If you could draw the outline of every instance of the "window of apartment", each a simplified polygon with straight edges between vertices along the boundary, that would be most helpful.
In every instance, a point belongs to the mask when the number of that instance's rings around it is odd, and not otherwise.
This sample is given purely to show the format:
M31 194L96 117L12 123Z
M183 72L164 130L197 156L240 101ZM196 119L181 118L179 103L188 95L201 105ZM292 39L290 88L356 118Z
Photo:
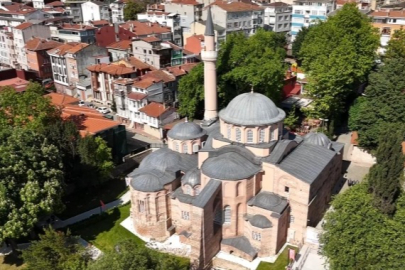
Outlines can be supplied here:
M284 191L287 193L289 193L289 187L287 186L285 186Z
M144 49L143 51L145 55L147 53L148 52Z
M232 27L232 23L227 23L227 28L231 28Z
M228 205L224 207L224 223L229 224L231 223L231 207Z
M318 15L323 16L327 15L326 14L324 11L320 11L319 10Z
M261 233L257 232L254 232L253 230L252 235L253 240L260 241L261 241Z
M187 220L191 219L190 218L189 212L187 211L181 211L181 215L182 219Z
M259 140L260 144L262 142L264 142L265 134L265 129L260 129L259 134Z
M184 143L182 149L183 147L182 151L183 150L182 152L184 153L188 153L188 144L186 143Z
M138 203L138 212L140 213L144 213L145 211L145 201L143 200L139 200L137 201Z
M285 17L284 15L284 20L289 20L289 16L287 14Z
M289 220L290 223L294 223L295 218L294 217L293 215L290 215Z
M252 130L248 130L247 133L247 142L249 143L253 143L253 131Z
M302 10L296 10L295 9L294 14L302 14Z
M283 16L278 16L278 20L281 21L283 20Z
M233 25L235 28L239 26L239 23L238 22L234 22L234 25Z
M235 133L236 133L236 137L235 135L236 138L236 141L239 142L241 141L241 133L240 128L236 128Z
M312 10L312 15L317 15L317 11L316 10Z
M278 24L277 26L278 28L282 28L282 24Z

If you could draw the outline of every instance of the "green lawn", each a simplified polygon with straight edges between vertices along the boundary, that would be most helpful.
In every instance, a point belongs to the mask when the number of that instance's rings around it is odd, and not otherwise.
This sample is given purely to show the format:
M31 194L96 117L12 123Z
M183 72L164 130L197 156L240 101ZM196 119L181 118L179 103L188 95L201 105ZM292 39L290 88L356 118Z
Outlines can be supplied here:
M11 255L6 255L8 256L0 256L0 270L20 270L24 268L23 261Z
M71 226L70 228L73 235L78 235L98 248L103 251L107 251L112 250L117 243L127 239L131 239L143 246L144 242L139 238L120 225L121 222L129 216L130 205L128 204L108 211L101 216L96 216ZM180 257L172 256L180 260L182 265L189 265L189 259Z
M275 262L273 263L261 262L256 270L285 270L285 268L288 264L288 249L295 249L297 254L298 252L298 248L293 246L287 246L279 256Z
M105 204L115 200L121 197L127 191L127 187L125 184L125 180L115 179L107 182L97 189L93 188L87 190L81 190L75 191L71 194L63 198L63 201L66 207L66 209L60 214L56 215L63 220L74 216L95 208L100 206L100 200L102 200Z

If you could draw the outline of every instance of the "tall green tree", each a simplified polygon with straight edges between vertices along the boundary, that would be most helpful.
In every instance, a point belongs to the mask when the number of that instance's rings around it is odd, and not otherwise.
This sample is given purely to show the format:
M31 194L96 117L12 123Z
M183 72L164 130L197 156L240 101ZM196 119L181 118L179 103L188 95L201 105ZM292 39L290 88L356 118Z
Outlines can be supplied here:
M127 2L124 8L124 19L125 21L130 20L137 20L137 14L140 13L144 12L146 9L146 3L143 1L142 1L131 0Z
M15 239L27 235L42 216L63 210L63 205L61 199L63 183L63 178L62 163L58 149L54 146L48 143L46 138L26 129L15 128L13 129L3 129L0 133L0 243L6 239Z
M375 72L369 75L369 84L365 91L365 96L358 98L356 102L351 108L349 114L349 129L358 131L359 139L359 145L370 150L375 150L378 145L379 139L389 124L395 124L399 129L405 122L405 97L402 90L405 89L405 58L398 58L396 59L389 59Z
M300 29L292 45L292 56L297 59L299 59L299 53L301 49L303 43L306 36L309 32L309 27L304 27Z
M370 19L365 15L360 12L354 4L347 4L334 15L330 17L325 21L311 27L304 40L299 53L303 67L308 77L309 82L306 88L308 94L314 98L314 104L306 112L309 116L316 117L326 117L337 120L344 111L350 96L366 79L371 70L375 64L376 51L379 45L379 36L376 29L370 23Z
M368 177L369 188L374 197L374 204L383 214L392 215L395 211L395 203L400 193L400 187L403 182L404 174L404 167L405 161L402 149L402 143L404 140L404 132L395 125L391 125L381 134L380 142L376 152L377 163L371 168Z
M44 234L39 235L40 240L37 241L33 241L28 249L24 250L22 256L27 270L49 269L58 270L85 270L89 257L86 253L84 248L78 241L78 237L72 236L68 230L66 234L64 232L56 231L50 228L44 230Z
M256 34L248 38L243 33L233 34L228 36L225 42L220 45L217 63L217 73L219 104L220 109L225 106L236 96L242 93L250 91L253 85L254 91L265 94L276 102L280 100L285 74L287 68L284 63L285 53L285 37L279 34L273 32L269 32L259 29ZM204 96L204 73L203 64L200 64L180 80L179 85L180 114L192 118L202 116Z
M405 31L401 26L401 30L396 30L389 41L387 47L387 49L384 56L385 59L394 59L405 58Z

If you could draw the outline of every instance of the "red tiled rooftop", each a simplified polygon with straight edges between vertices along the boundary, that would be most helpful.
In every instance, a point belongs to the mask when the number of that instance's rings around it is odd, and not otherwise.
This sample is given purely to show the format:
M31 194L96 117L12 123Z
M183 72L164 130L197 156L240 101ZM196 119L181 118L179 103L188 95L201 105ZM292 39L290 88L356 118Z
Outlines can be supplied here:
M149 77L145 78L145 77L134 81L133 86L134 86L141 89L146 89L153 85L153 84L157 83L161 81L162 80L151 77Z
M166 107L162 104L154 102L151 103L140 109L139 110L139 111L144 113L149 116L152 117L156 118L160 116L164 113L170 108L168 107Z
M41 38L33 38L28 41L27 42L25 46L27 50L36 51L53 49L54 48L62 45L62 43L56 41L43 39Z
M200 3L195 0L172 0L171 2L176 4L187 5L202 5L204 4Z
M254 4L252 4L241 2L230 2L219 0L218 0L209 5L212 6L214 5L228 12L234 12L249 11L253 11L264 10L264 8Z
M0 88L5 86L9 86L13 87L16 91L17 92L21 92L25 91L27 86L29 83L29 81L16 77L14 78L0 81Z
M177 76L181 76L186 74L190 72L192 68L193 68L199 64L197 63L188 63L186 64L179 65L177 66L167 67L166 70L170 73L177 77Z
M157 23L146 22L134 21L128 21L125 23L120 25L120 28L121 27L128 30L132 30L133 33L138 36L145 36L154 34L171 33L171 31L170 27L163 26Z
M176 80L176 77L172 74L167 71L163 70L155 70L150 72L149 72L142 77L143 78L152 78L156 80L156 81L161 80L165 83L172 82Z
M154 36L149 36L151 37L147 37L140 39L142 40L149 43L152 42L156 42L161 41L160 39Z
M96 29L95 27L87 25L77 24L63 23L61 26L62 29L71 30L87 30Z
M128 94L128 98L132 100L138 100L136 101L143 100L145 98L146 98L147 95L142 93L134 92L132 92Z
M132 41L130 40L120 40L122 41L115 42L107 46L108 49L112 49L125 50L130 49L132 45Z
M101 72L106 73L112 75L125 75L135 73L136 71L135 69L128 67L127 67L123 64L117 64L111 63L113 64L100 63L102 64L98 64L92 65L87 67L88 70L92 72Z
M15 3L11 5L2 6L7 10L0 10L0 14L4 14L19 15L23 15L35 12L36 10L35 8L21 4L17 3Z
M50 98L52 104L59 106L69 104L78 103L79 101L79 99L66 95L61 94L57 93L51 93L44 96Z
M106 20L96 20L94 21L90 21L92 25L97 26L109 25L109 22Z
M15 27L15 29L22 30L26 29L32 26L33 24L29 22L26 22L22 23L19 25Z
M85 48L89 46L91 44L85 43L80 43L67 50L66 53L69 53L74 54Z
M44 6L57 7L61 7L66 5L62 2L60 1L54 1L52 2L47 4Z

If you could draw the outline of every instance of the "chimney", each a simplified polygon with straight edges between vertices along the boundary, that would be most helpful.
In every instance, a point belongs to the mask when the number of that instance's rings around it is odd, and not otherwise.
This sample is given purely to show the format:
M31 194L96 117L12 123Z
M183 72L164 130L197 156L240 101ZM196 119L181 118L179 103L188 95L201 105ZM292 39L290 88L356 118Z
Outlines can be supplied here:
M114 27L115 37L116 42L120 41L119 40L119 25L118 23L114 23Z

